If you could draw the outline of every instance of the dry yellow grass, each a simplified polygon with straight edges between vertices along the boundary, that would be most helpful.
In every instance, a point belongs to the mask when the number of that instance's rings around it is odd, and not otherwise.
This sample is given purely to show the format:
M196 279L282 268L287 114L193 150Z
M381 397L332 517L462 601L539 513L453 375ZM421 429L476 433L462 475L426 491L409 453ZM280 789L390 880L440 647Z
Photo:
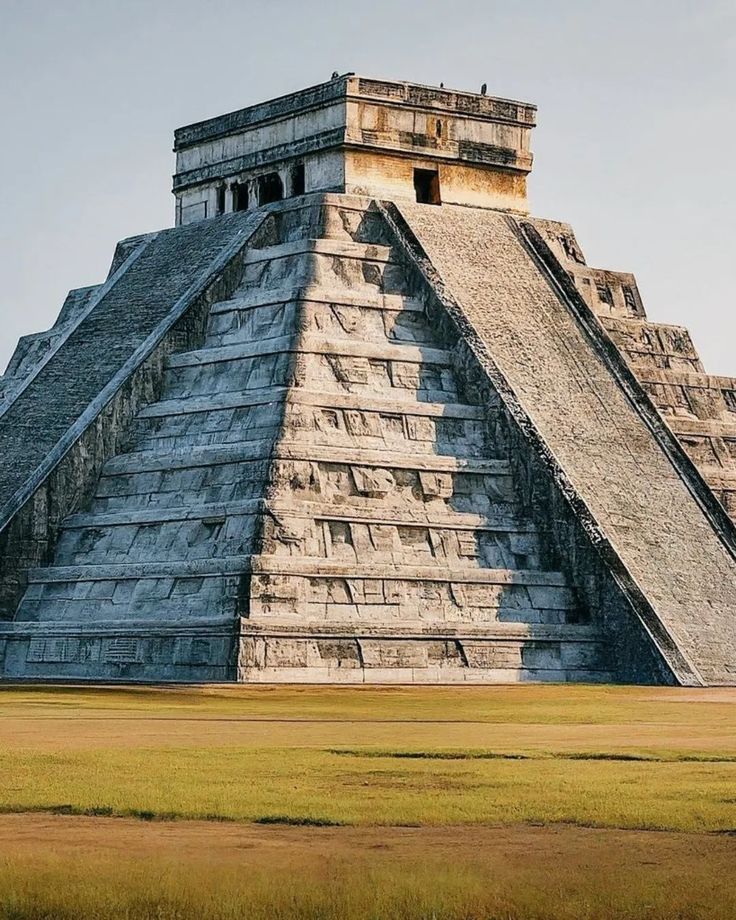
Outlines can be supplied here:
M0 917L16 920L77 917L235 918L476 918L624 918L724 920L736 914L730 877L736 854L736 692L613 687L522 686L486 688L254 688L104 689L9 687L0 691L0 856ZM74 815L136 816L147 821Z
M730 882L736 851L733 839L721 836L582 829L569 827L303 828L183 822L145 822L115 819L15 815L0 817L0 917L16 920L138 918L215 920L295 918L301 920L364 918L371 920L518 920L641 920L730 920L736 913L736 892Z

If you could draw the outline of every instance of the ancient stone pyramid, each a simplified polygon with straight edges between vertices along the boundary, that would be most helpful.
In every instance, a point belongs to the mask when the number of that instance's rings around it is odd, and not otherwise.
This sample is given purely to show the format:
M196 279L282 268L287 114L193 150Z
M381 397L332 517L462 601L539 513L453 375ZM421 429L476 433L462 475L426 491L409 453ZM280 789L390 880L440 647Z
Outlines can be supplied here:
M534 107L508 100L351 76L177 131L177 228L121 242L106 283L71 293L53 330L22 339L4 378L0 417L0 659L5 677L151 681L478 682L532 680L736 684L736 532L728 512L736 516L736 380L706 376L685 330L647 322L633 275L588 268L569 225L527 217L524 196Z

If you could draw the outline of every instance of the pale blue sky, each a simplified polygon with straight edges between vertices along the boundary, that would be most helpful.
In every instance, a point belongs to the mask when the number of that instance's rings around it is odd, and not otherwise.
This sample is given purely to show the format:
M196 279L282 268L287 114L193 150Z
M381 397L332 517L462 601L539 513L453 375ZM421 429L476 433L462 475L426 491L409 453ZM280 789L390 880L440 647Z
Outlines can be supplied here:
M736 182L732 151L736 143L736 0L619 0L615 2L475 0L409 2L197 0L0 0L0 96L2 203L0 214L0 364L3 368L19 335L50 326L68 289L103 280L117 239L172 225L173 128L328 79L333 69L475 90L485 81L490 93L537 103L540 124L532 139L536 160L530 190L534 214L572 222L591 265L636 272L650 317L689 326L711 372L736 375L734 262Z

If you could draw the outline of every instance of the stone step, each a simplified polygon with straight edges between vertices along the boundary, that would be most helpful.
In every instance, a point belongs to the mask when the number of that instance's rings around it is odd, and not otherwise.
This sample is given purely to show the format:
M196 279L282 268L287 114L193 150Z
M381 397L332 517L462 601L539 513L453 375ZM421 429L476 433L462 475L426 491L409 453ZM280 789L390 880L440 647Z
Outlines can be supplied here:
M647 319L603 316L599 315L598 319L620 348L625 354L643 357L665 357L684 362L679 369L687 373L703 373L704 369L686 328L676 325L653 322Z
M342 239L322 238L324 239L306 239L260 248L249 248L245 255L245 264L251 264L293 257L305 254L313 254L333 256L349 259L366 260L374 262L395 263L396 259L392 257L391 247Z
M307 621L275 623L259 620L241 619L240 635L280 638L304 637L317 638L373 639L388 638L397 640L430 639L441 641L445 639L475 639L507 641L534 639L540 641L593 643L602 646L608 644L597 628L586 624L549 624L495 623L482 626L441 622L412 621L402 622L401 627L391 626L370 625L351 622L311 622Z
M137 446L141 452L202 449L216 446L239 445L260 441L267 437L275 440L279 430L275 420L272 424L242 431L234 429L231 433L218 431L178 433L174 431L139 432L140 437ZM271 454L265 454L261 459L266 462ZM208 420L212 420L212 416L207 416Z
M398 413L420 416L476 420L484 420L487 416L489 406L483 406L466 403L435 401L420 401L408 390L405 396L398 394L389 398L369 393L365 394L317 392L299 388L294 388L288 393L287 404L297 404L330 409L335 408L359 411Z
M507 515L488 515L434 510L430 503L421 511L399 507L389 518L385 508L370 509L346 504L335 507L323 503L299 501L280 502L276 500L250 499L246 501L205 504L197 506L161 507L115 512L87 512L70 515L62 523L62 530L151 524L181 521L219 521L231 516L242 516L271 513L283 520L294 518L378 524L401 527L430 527L452 530L470 530L532 534L539 533L535 524Z
M388 450L365 449L319 446L283 441L273 444L270 440L232 445L200 447L162 451L137 451L121 455L108 461L103 470L103 476L122 475L172 469L187 469L196 467L252 461L267 458L353 464L364 467L389 467L421 471L462 472L493 475L511 475L508 461L470 458L444 455L409 455Z
M695 389L711 389L736 391L736 378L670 369L660 369L647 367L637 371L637 377L641 383L646 384L675 385Z
M383 562L375 564L335 563L319 558L286 558L247 555L198 560L58 566L34 568L29 570L29 584L64 583L83 581L110 581L175 577L212 577L252 572L259 575L286 575L310 578L348 578L368 580L380 579L461 584L514 585L540 587L567 588L566 578L560 573L529 570L494 569L465 569L456 573L439 569L437 565L421 566L397 565Z
M438 340L436 331L423 313L408 311L390 311L308 301L268 305L251 311L234 310L210 315L202 348L214 348L238 344L247 344L298 332L321 336L330 340L365 341L387 345L411 345L417 347L445 347Z
M171 449L163 451L136 451L120 455L108 461L103 469L103 477L175 469L189 469L197 467L228 464L261 460L270 456L274 444L271 440L229 445Z
M86 581L112 581L167 578L197 577L206 578L247 573L250 567L251 555L199 560L134 563L125 563L90 565L55 566L30 569L28 575L29 584L67 583Z
M315 684L377 686L423 685L428 686L466 686L507 685L519 683L568 683L604 684L616 682L614 673L602 665L599 670L576 665L550 669L544 669L536 665L525 667L508 666L495 668L478 666L457 666L436 662L426 666L361 666L345 667L342 661L334 666L316 665L311 662L305 667L243 665L239 668L240 680L248 683L271 685L282 683L311 685ZM269 640L248 639L242 641L265 642ZM307 644L313 640L302 640ZM304 658L309 657L306 649Z
M676 324L657 322L646 317L598 315L598 319L606 328L619 329L626 331L631 330L640 330L663 331L689 337L689 332L687 327Z
M366 523L400 527L432 527L451 530L470 530L532 534L536 535L539 531L535 524L529 521L520 520L512 515L494 514L489 515L447 511L445 507L435 510L430 502L420 510L401 507L392 510L389 518L386 508L366 508L362 506L351 507L349 503L334 506L323 503L300 501L281 502L277 500L270 500L265 503L264 511L271 512L281 520L288 520L292 518L305 518L323 521L344 521L354 523Z
M206 348L171 355L167 361L167 368L177 368L197 366L254 358L260 358L268 355L285 352L291 352L297 350L298 335L294 333L289 335L268 338L255 342L241 343L234 345Z
M191 367L246 359L284 352L333 356L361 357L397 361L408 363L451 366L451 356L449 350L406 344L376 343L357 341L349 339L334 339L307 334L294 334L253 342L206 348L170 356L167 363L168 368Z
M364 467L395 468L419 471L460 472L484 475L511 476L510 464L505 460L489 459L463 458L447 455L423 455L394 452L387 449L383 450L315 446L283 441L276 445L275 456L280 459L302 460L353 465Z
M162 399L142 409L135 418L139 419L150 419L193 413L243 408L272 404L283 402L290 391L288 387L268 387L257 390L218 394L207 396L186 396L179 398Z
M706 466L700 467L701 474L712 487L721 489L732 490L736 490L736 457L734 459L732 468L727 468L715 466Z
M709 437L736 438L736 414L732 420L714 419L698 419L668 414L664 414L663 416L674 433L679 436L696 436Z
M314 578L347 578L371 580L380 579L467 584L513 585L543 587L568 588L567 580L561 572L514 569L474 569L470 567L451 571L449 567L443 569L436 563L429 565L399 565L383 561L373 564L347 562L339 563L320 558L302 556L298 557L284 557L260 555L252 557L250 570L257 575L284 575Z
M279 403L294 404L325 408L335 408L369 412L400 412L412 415L477 420L483 420L486 416L486 407L463 403L435 402L419 402L408 390L405 398L384 398L370 394L334 393L317 392L298 388L269 387L259 390L242 392L164 399L145 408L139 412L137 418L148 419L202 412L243 408Z
M142 525L184 521L220 522L231 516L245 516L259 514L263 509L263 499L251 499L238 502L207 504L174 508L156 507L148 509L119 512L90 512L73 514L63 521L61 529L66 530L119 526Z
M150 635L174 635L178 637L197 636L204 630L211 635L231 635L238 622L232 615L227 616L216 615L182 620L163 616L154 623L149 619L135 619L134 617L117 620L104 619L104 637L124 636L139 637ZM18 620L13 622L0 622L0 640L6 636L35 636L44 639L99 635L102 625L98 622L63 620L56 621L48 620L38 621Z
M410 295L405 271L400 263L391 258L389 247L327 239L319 241L297 241L251 251L246 254L243 277L239 286L229 297L234 299L254 289L267 289L280 290L297 288L316 283L329 288L343 287L352 292L384 293Z
M424 312L425 306L421 300L399 294L387 294L352 291L346 288L327 288L315 283L296 287L264 289L255 288L231 299L217 302L211 306L210 312L214 314L243 311L276 304L283 304L291 302L310 302L332 304L341 306L356 307L393 312Z
M328 644L324 660L316 647L318 640L307 638L290 640L288 652L283 649L288 640L263 637L244 637L241 644L253 646L239 669L241 679L250 683L276 684L285 683L360 685L459 685L468 686L533 682L610 683L614 679L604 655L576 654L584 645L531 643L530 649L521 641L484 641L481 637L469 643L456 640L454 644L462 646L462 658L458 649L444 657L436 654L436 642L418 640L395 643L388 639L365 640L359 643L333 640L344 648L339 651ZM276 646L276 663L267 663L272 640ZM294 660L287 660L289 651ZM340 651L347 657L341 660Z
M488 516L455 512L418 512L403 507L389 518L385 509L371 509L343 506L332 509L313 503L302 502L287 505L256 499L244 501L169 508L159 507L111 512L90 512L71 515L61 525L62 534L89 529L101 530L158 525L164 528L170 524L200 522L207 524L224 524L230 519L267 515L275 517L280 526L296 519L312 521L317 526L324 522L380 525L401 528L431 529L436 532L445 532L507 534L527 540L538 536L537 528L532 524L518 521L511 515L494 514ZM453 561L452 565L467 568L478 567L470 556L465 562ZM96 561L88 558L94 547L84 551L78 550L76 562L81 562L80 554L88 556L84 564ZM527 556L536 550L525 545L521 548L512 546L511 551L524 552ZM62 555L63 537L56 559L64 565L66 552ZM109 556L113 554L114 546L100 550ZM131 550L122 548L123 555Z
M585 637L540 632L533 635L497 633L493 628L488 632L457 632L439 623L432 633L400 631L395 637L362 628L357 636L353 626L346 636L338 623L330 633L317 626L308 633L274 629L257 632L246 626L240 637L246 655L240 677L260 683L272 681L381 684L413 682L439 684L570 680L592 682L611 682L606 643ZM121 679L120 664L126 668L123 681L151 679L192 680L190 657L196 641L211 655L228 653L236 621L190 617L183 622L167 618L162 621L111 618L91 625L82 618L61 622L0 624L0 638L29 640L29 661L43 662L43 672L24 673L24 677L53 676L68 680L102 679L114 682ZM161 641L175 644L177 659L155 660L154 667L141 672L142 663L161 649ZM222 681L232 677L223 667L205 665L206 671L197 674L197 680ZM101 674L99 664L91 671L89 662L99 660L107 666ZM195 662L202 669L201 651ZM259 666L256 656L264 658Z
M232 617L213 616L199 619L175 620L162 619L153 624L148 620L123 619L105 621L105 635L134 635L141 631L184 636L196 633L201 629L224 629L230 632L239 625L239 632L241 636L284 638L305 637L319 639L325 638L366 640L385 638L399 641L412 639L453 640L520 641L531 639L535 641L589 643L606 647L609 643L595 628L587 625L511 624L493 624L483 627L475 627L464 624L414 622L403 624L399 631L394 627L367 626L354 623L335 622L301 623L266 623L245 619L238 620ZM0 638L10 635L37 635L47 638L94 634L99 632L99 624L80 621L39 622L27 621L0 623Z

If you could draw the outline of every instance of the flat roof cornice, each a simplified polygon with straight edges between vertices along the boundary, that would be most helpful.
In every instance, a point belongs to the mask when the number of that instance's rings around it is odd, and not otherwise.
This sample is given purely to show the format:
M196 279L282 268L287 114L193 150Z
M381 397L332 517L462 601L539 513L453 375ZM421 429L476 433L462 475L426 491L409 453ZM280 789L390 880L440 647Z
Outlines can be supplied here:
M536 120L536 105L513 100L400 81L388 81L346 74L332 80L255 105L179 128L175 132L174 151L180 151L209 140L238 133L251 127L289 116L318 109L343 100L383 101L388 104L462 117L534 127Z

